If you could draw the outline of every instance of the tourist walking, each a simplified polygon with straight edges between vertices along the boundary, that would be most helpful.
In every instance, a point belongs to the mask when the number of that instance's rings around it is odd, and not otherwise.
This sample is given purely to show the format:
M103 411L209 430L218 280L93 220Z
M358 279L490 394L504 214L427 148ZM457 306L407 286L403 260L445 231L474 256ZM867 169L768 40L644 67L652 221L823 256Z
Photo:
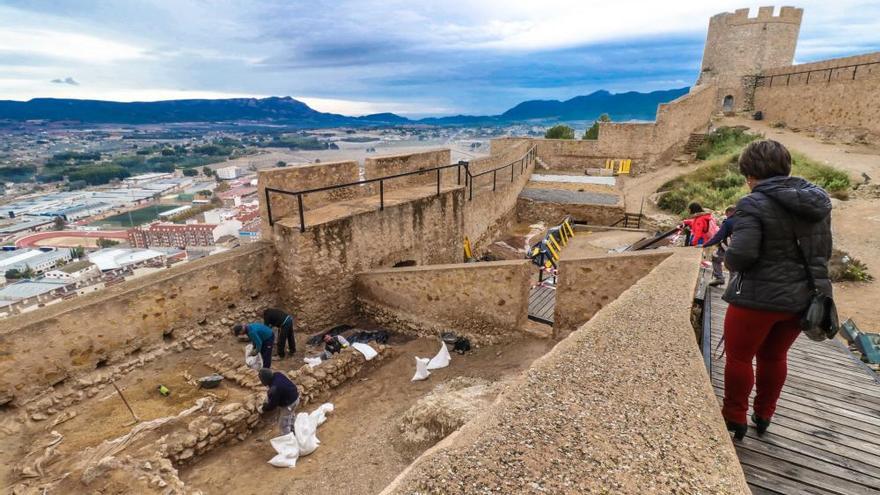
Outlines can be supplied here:
M266 308L263 313L263 320L265 325L276 328L278 335L276 341L278 357L282 359L286 356L285 348L289 349L289 353L292 357L296 351L296 345L294 333L294 320L293 316L280 309L272 308Z
M725 391L722 412L728 427L736 439L742 439L747 430L748 399L753 386L757 386L752 418L761 436L769 426L787 374L787 351L801 332L800 318L810 304L813 284L822 294L831 295L828 267L832 242L830 223L831 202L828 194L821 188L799 177L791 177L791 157L785 147L776 141L764 140L749 144L739 157L739 168L752 192L737 203L730 245L725 254L725 264L733 275L722 298L729 303L724 325L726 356L724 378ZM757 358L756 373L752 367L753 358Z
M731 233L736 220L734 214L736 210L732 205L725 210L725 218L719 229L712 238L703 245L704 248L714 246L718 246L712 256L713 280L709 285L716 286L725 284L722 264Z
M278 409L278 418L277 420L281 435L289 434L293 429L294 421L294 413L300 401L298 390L295 384L282 372L273 372L273 370L266 368L259 369L259 377L262 384L268 387L267 392L267 401L262 405L261 412L266 413Z
M687 245L694 246L703 246L719 229L711 212L705 212L699 203L693 202L688 207L691 217L683 220L682 224L689 229L690 235L687 239Z

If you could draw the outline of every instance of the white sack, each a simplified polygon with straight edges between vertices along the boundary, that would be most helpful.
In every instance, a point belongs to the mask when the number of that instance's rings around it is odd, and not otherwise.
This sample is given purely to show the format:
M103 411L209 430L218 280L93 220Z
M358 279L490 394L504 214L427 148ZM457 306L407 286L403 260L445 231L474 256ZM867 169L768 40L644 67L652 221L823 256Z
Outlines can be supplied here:
M363 343L355 343L350 345L351 347L363 354L366 360L369 361L379 354L370 345Z
M315 422L316 426L319 426L325 422L326 418L326 414L331 412L335 409L332 403L324 403L312 412L310 414L310 418Z
M322 361L320 357L304 357L304 362L309 365L310 368L314 368L314 367L319 365Z
M245 362L248 367L252 369L257 370L261 369L263 366L262 356L259 353L254 356L250 355L254 348L253 344L248 344L245 348Z
M316 418L312 418L310 414L306 413L299 413L296 417L294 425L295 434L299 447L299 454L302 456L310 454L318 447L319 441L316 435L317 423Z
M441 341L441 347L439 351L430 361L427 366L427 369L430 370L438 369L447 367L451 361L451 357L447 347L445 343Z
M276 467L286 467L291 468L295 466L300 452L298 441L293 433L290 433L271 439L270 443L278 454L268 461L272 465Z
M427 367L430 360L426 358L415 357L416 363L416 372L411 381L418 381L427 379L430 374Z

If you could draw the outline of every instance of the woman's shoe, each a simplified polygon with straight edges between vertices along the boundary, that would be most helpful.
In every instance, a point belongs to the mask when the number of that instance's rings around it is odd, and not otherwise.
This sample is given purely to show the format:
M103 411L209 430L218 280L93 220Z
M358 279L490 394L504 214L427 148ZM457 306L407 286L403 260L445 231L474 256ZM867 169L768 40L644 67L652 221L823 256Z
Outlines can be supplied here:
M745 436L748 429L748 425L734 422L726 420L727 430L734 433L734 440L742 440Z
M755 425L757 430L758 435L761 436L766 432L772 422L768 419L764 419L760 417L753 413L751 417L752 421Z

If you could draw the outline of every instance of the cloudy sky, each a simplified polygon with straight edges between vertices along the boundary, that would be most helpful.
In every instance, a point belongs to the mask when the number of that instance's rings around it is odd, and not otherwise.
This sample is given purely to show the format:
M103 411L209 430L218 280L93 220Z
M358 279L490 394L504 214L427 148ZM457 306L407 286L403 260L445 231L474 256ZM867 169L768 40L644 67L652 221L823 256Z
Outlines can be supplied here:
M412 116L498 113L527 98L563 99L604 88L613 91L665 89L692 85L698 71L709 16L742 7L758 7L741 1L519 0L346 0L322 1L276 0L53 0L0 0L0 99L24 100L43 96L131 101L189 98L289 95L303 100L318 110L355 114L389 111ZM795 61L802 62L880 50L880 2L855 0L804 0L794 4L806 10Z

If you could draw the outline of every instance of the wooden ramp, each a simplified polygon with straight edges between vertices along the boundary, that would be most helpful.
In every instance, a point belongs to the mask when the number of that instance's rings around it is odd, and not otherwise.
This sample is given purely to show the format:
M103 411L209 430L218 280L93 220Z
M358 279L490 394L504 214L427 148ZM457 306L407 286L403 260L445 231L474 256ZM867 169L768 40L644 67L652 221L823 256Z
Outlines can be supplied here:
M880 494L880 385L876 374L859 362L840 341L813 342L802 335L789 352L788 377L769 431L760 439L752 425L744 441L734 443L748 482L754 493L815 494ZM706 294L703 326L704 330L704 352L710 353L706 360L719 402L723 396L724 361L719 346L727 304L721 300L722 289L710 287Z
M555 289L541 286L536 286L530 290L528 309L529 319L542 323L553 325L555 305L555 297L556 293Z

